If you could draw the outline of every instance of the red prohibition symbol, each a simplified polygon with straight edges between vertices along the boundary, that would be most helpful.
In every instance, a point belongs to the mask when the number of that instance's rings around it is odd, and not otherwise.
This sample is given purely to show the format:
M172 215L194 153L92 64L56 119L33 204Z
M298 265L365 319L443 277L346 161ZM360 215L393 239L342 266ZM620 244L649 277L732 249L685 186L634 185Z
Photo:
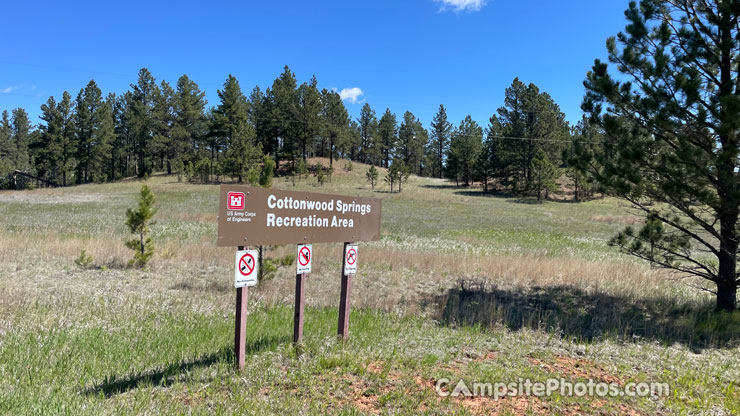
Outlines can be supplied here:
M251 254L247 253L241 257L239 261L239 272L244 276L249 276L253 271L255 267L255 259Z
M311 257L311 253L307 246L306 248L305 246L300 249L299 254L299 262L301 266L306 266L309 264Z
M352 248L348 250L347 255L347 263L350 265L354 265L357 260L357 254L355 249Z

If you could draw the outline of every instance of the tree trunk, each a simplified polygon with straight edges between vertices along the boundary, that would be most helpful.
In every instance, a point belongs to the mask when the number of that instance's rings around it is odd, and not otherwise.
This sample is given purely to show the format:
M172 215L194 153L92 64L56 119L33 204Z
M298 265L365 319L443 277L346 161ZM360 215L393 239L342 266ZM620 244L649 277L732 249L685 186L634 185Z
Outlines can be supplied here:
M334 166L333 165L334 147L334 139L330 140L330 148L329 146L330 153L329 151L330 167Z
M439 161L438 160L439 168L438 177L441 179L443 176L443 147L440 141L440 143L438 151ZM442 140L440 139L439 139L438 140Z
M737 303L737 285L733 282L717 282L717 296L716 309L719 311L726 311L730 312L735 310Z
M719 264L717 280L717 310L731 311L735 309L737 292L736 272L738 244L737 225L739 213L735 195L737 184L735 178L738 142L736 138L725 132L721 132L719 138L721 145L720 158L717 168L719 183L718 192L722 202L721 206L720 223L720 248L718 256ZM719 94L721 127L735 126L735 121L729 106L727 98L735 98L733 91L735 87L732 81L733 73L733 54L734 42L732 38L733 23L731 13L729 9L722 12L718 30L720 39L719 44L721 53Z
M731 210L720 217L721 231L720 251L718 256L719 264L718 271L716 309L724 311L732 311L736 309L737 293L737 282L736 284L738 243L737 228L738 214L737 210Z
M145 168L145 162L144 153L140 151L139 154L139 162L138 175L139 177L143 177L145 173L146 169Z
M279 154L279 153L276 149L275 153L274 158L275 156L275 163L274 176L277 177L279 176L280 163Z

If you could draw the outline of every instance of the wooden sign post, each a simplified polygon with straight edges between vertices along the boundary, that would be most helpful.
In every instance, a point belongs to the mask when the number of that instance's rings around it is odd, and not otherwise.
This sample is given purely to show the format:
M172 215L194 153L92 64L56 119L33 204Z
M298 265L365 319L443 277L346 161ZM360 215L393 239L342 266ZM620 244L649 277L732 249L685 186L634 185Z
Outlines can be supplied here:
M248 295L248 287L257 285L259 270L259 252L256 250L245 250L245 246L238 246L235 258L235 272L234 285L236 289L235 337L234 345L236 362L239 369L243 369L245 362L246 317L247 313Z
M357 244L345 242L343 249L342 274L341 280L340 297L339 316L338 329L337 334L344 340L348 339L350 308L351 289L352 283L352 276L357 272Z
M243 369L245 364L245 353L246 331L246 320L248 300L248 287L245 286L236 288L236 304L235 327L234 347L236 363L239 370ZM244 246L239 246L238 251L244 250Z
M243 369L245 365L245 353L246 331L246 321L248 298L248 287L236 288L236 306L235 329L234 347L237 366L239 370Z
M310 272L311 248L307 243L375 241L380 239L381 201L377 199L268 189L235 185L222 185L220 195L217 243L219 247L229 246L242 248L247 245L266 245L299 244L309 247L309 258L299 251L297 261L294 325L294 342L299 343L302 339L306 280ZM357 245L345 242L338 331L344 340L348 335L351 283L352 275L356 273ZM235 353L238 368L243 368L248 288L237 286L237 305L235 328ZM252 260L259 260L259 255L247 256L238 259L236 266L236 282L246 281L245 285L255 285L257 280L250 280L252 271L257 269Z
M312 245L298 245L296 260L296 276L295 299L294 328L294 333L293 340L294 344L302 343L303 331L303 319L305 299L305 283L307 275L311 273L313 254L313 250Z
M302 342L303 334L303 319L305 299L305 284L306 274L296 274L295 301L294 326L293 343L297 344Z

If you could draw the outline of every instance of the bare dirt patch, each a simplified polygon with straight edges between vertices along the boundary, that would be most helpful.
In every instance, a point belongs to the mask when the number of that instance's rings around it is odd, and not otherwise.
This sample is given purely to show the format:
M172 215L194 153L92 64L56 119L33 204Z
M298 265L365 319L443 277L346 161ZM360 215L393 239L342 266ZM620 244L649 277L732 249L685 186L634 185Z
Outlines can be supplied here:
M534 365L544 369L551 373L574 378L583 379L596 379L606 383L615 383L619 385L624 385L624 381L607 371L597 364L589 360L564 356L556 356L553 362L547 362L534 358L528 357L529 362Z
M514 397L506 397L496 400L490 397L467 397L463 396L442 398L438 396L437 401L450 400L457 405L466 409L470 412L477 415L494 415L503 414L526 415L536 414L541 415L551 414L551 410L549 405L536 397L524 397L520 396ZM435 392L435 381L425 379L420 376L415 376L415 382L423 389L428 389ZM424 403L420 403L420 409L429 407Z

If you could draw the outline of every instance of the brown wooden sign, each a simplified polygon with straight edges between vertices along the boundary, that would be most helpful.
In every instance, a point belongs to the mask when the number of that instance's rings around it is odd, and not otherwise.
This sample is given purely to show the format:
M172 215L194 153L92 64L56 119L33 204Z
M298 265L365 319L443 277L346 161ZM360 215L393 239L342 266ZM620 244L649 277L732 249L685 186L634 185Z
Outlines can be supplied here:
M381 204L380 199L277 190L235 185L221 185L218 224L218 246L233 246L295 244L327 242L351 242L380 240Z

